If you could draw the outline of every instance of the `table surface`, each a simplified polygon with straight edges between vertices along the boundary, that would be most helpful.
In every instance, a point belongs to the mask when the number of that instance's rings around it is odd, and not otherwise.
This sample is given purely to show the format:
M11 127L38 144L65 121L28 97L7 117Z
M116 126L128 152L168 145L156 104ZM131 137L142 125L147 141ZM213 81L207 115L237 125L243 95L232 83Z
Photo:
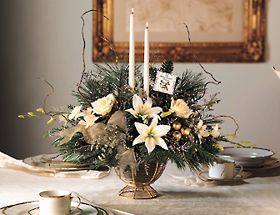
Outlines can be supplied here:
M75 191L96 204L107 206L140 215L161 214L196 214L218 215L223 214L253 215L268 214L273 215L280 214L280 169L275 169L265 174L265 177L255 177L246 179L245 183L237 185L209 186L200 187L196 186L188 186L181 180L175 180L171 175L186 176L192 175L190 171L180 171L176 169L174 165L169 163L161 178L152 185L162 196L149 200L136 200L119 197L117 192L125 185L117 177L113 170L109 176L104 178L93 180L73 178L57 178L37 176L11 170L4 169L0 169L0 207L20 202L38 199L38 193L43 190L48 190L59 189Z

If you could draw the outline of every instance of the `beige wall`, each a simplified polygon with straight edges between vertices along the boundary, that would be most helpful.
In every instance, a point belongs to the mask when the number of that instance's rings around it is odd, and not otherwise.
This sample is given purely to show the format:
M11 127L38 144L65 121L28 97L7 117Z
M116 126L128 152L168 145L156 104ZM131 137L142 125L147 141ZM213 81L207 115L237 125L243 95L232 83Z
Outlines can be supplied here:
M2 51L1 62L1 92L2 96L1 109L2 114L0 150L17 157L22 157L52 151L49 138L41 138L48 127L45 123L46 119L39 119L20 121L16 118L17 114L32 110L42 104L42 99L47 91L47 87L33 77L42 76L49 80L55 87L55 93L49 101L49 107L58 107L75 101L71 94L71 90L75 88L80 76L82 67L81 59L82 43L80 31L81 25L80 14L91 8L91 0L14 0L0 3L1 10L3 10L1 46ZM268 5L268 30L267 41L268 59L266 63L256 64L205 64L209 71L213 72L217 79L222 80L222 85L215 87L211 87L211 92L221 92L220 96L222 101L216 108L216 113L227 114L234 116L240 125L239 135L241 139L250 139L259 146L268 147L280 153L280 142L279 138L280 128L280 81L271 70L272 65L280 67L280 33L279 22L280 0L269 0ZM91 68L91 17L88 15L86 28L87 50L87 63ZM176 73L183 72L187 66L199 72L199 66L192 64L175 64ZM230 133L234 128L232 122L227 120L224 127L224 133Z

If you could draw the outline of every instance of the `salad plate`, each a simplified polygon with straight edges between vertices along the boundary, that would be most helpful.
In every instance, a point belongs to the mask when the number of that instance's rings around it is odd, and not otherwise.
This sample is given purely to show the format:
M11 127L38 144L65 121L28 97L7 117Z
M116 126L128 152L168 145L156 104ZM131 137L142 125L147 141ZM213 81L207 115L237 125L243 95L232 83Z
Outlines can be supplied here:
M225 160L232 161L243 166L244 167L254 167L262 165L266 160L271 158L274 154L271 150L263 148L239 148L229 147L225 147L223 151L219 153L219 157Z

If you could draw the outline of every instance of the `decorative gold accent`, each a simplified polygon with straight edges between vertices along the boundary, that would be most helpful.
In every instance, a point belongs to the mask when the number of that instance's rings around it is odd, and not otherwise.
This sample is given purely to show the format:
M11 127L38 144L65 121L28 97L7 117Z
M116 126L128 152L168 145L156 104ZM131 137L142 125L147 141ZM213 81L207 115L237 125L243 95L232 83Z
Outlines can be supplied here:
M118 166L114 168L117 174L121 180L127 184L119 193L119 196L135 199L149 199L157 197L159 195L156 190L153 189L150 185L153 183L160 177L164 170L166 166L166 164L161 164L157 162L140 162L139 164L138 162L136 168L131 168L128 163L127 167L122 166Z
M181 139L182 135L179 131L175 131L174 133L173 131L173 138L177 141L179 141Z
M181 128L181 132L183 136L186 136L190 134L191 129L186 127L182 127L184 128Z
M182 125L180 122L176 121L172 124L172 128L175 130L180 130Z
M175 62L249 62L263 62L265 59L265 6L266 0L244 0L244 12L243 23L244 27L243 34L243 42L193 42L192 45L188 44L187 39L185 43L172 43L154 42L150 43L150 50L151 56L158 56L154 61L161 62L166 59L171 59ZM114 42L113 33L113 0L93 0L93 9L95 9L99 12L93 14L93 44L92 57L94 62L110 61L115 62L116 58L115 54L112 51L112 47L118 55L118 58L124 61L128 61L128 42ZM137 62L143 62L143 43L135 43L135 58ZM105 19L102 14L106 15L110 20Z

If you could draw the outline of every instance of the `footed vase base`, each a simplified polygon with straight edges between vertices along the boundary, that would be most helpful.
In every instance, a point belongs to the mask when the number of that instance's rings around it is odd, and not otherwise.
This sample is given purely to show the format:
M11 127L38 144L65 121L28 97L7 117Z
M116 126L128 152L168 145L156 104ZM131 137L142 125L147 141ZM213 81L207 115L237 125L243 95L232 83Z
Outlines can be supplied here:
M140 187L136 187L129 185L127 185L119 192L119 196L135 199L149 199L158 197L159 195L156 190L155 190L150 186L148 185Z

